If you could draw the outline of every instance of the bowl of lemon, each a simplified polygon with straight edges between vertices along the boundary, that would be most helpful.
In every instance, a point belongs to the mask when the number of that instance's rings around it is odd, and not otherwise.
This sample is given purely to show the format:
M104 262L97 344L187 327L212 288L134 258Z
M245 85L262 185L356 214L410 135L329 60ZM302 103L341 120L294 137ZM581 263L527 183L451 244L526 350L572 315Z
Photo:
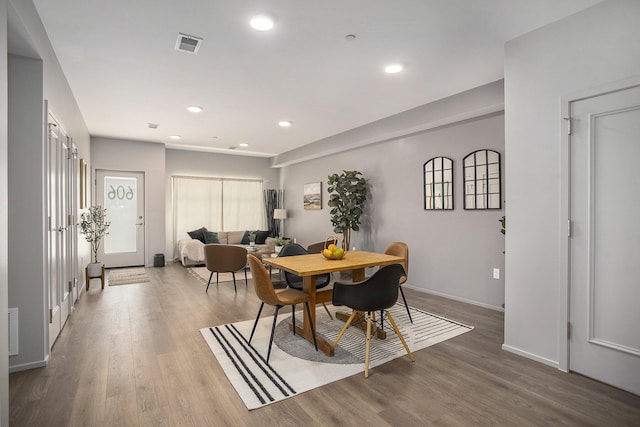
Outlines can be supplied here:
M341 248L334 244L329 244L324 250L323 248L322 254L326 259L333 260L338 260L343 258L345 254L345 252L343 248Z

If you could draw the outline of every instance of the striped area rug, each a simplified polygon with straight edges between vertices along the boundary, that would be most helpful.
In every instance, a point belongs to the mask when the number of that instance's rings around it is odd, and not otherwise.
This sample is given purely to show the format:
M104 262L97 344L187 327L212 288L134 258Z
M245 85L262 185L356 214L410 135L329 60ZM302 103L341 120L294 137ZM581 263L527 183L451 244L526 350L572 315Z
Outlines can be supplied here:
M313 344L289 332L290 313L283 309L278 316L278 323L269 365L265 362L273 316L260 318L252 344L247 343L254 320L200 329L201 333L233 386L249 410L282 400L323 385L364 371L365 335L359 327L350 327L340 341L333 357L329 357L320 352L316 352ZM410 307L414 324L410 323L404 305L396 304L390 311L412 352L428 347L470 331L473 327ZM407 364L411 363L401 343L388 323L385 327L387 339L372 339L371 344L369 379L375 376L375 367L402 356ZM320 306L317 311L318 333L332 343L345 323L336 319L331 320ZM302 322L302 311L300 307L296 313L296 322ZM337 308L329 306L331 311L344 311L344 307Z

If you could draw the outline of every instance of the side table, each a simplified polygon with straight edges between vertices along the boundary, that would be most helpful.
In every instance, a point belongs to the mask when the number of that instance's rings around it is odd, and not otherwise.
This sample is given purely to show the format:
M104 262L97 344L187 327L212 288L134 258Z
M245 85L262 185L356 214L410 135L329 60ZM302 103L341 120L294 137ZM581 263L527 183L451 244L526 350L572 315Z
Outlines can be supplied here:
M93 278L100 278L101 280L101 287L102 291L104 289L105 275L105 267L103 263L101 270L101 274L98 276L99 275L90 276L88 267L85 267L86 285L86 291L88 291L90 286L90 280Z

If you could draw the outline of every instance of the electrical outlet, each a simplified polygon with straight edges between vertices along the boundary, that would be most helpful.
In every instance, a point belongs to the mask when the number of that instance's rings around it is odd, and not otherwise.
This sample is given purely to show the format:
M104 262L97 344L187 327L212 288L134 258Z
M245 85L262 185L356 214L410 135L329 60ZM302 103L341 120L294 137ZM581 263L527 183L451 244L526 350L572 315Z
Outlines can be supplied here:
M496 279L500 279L500 269L498 268L494 268L493 271L493 278Z

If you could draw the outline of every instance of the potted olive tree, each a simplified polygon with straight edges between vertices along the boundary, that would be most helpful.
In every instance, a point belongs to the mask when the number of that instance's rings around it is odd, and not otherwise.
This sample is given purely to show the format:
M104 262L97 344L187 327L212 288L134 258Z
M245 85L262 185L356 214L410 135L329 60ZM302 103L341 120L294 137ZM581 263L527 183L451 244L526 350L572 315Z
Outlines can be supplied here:
M359 231L359 227L361 219L368 193L366 181L361 172L357 171L343 171L340 175L334 174L328 176L328 191L330 195L328 205L331 209L330 211L331 221L334 228L334 232L343 234L343 248L346 252L350 247L351 231Z
M97 255L102 239L107 235L110 222L106 220L106 209L99 205L96 205L89 208L87 212L82 213L80 223L80 232L91 245L92 257L92 263L88 264L89 277L99 277L102 269L102 263L98 262Z

